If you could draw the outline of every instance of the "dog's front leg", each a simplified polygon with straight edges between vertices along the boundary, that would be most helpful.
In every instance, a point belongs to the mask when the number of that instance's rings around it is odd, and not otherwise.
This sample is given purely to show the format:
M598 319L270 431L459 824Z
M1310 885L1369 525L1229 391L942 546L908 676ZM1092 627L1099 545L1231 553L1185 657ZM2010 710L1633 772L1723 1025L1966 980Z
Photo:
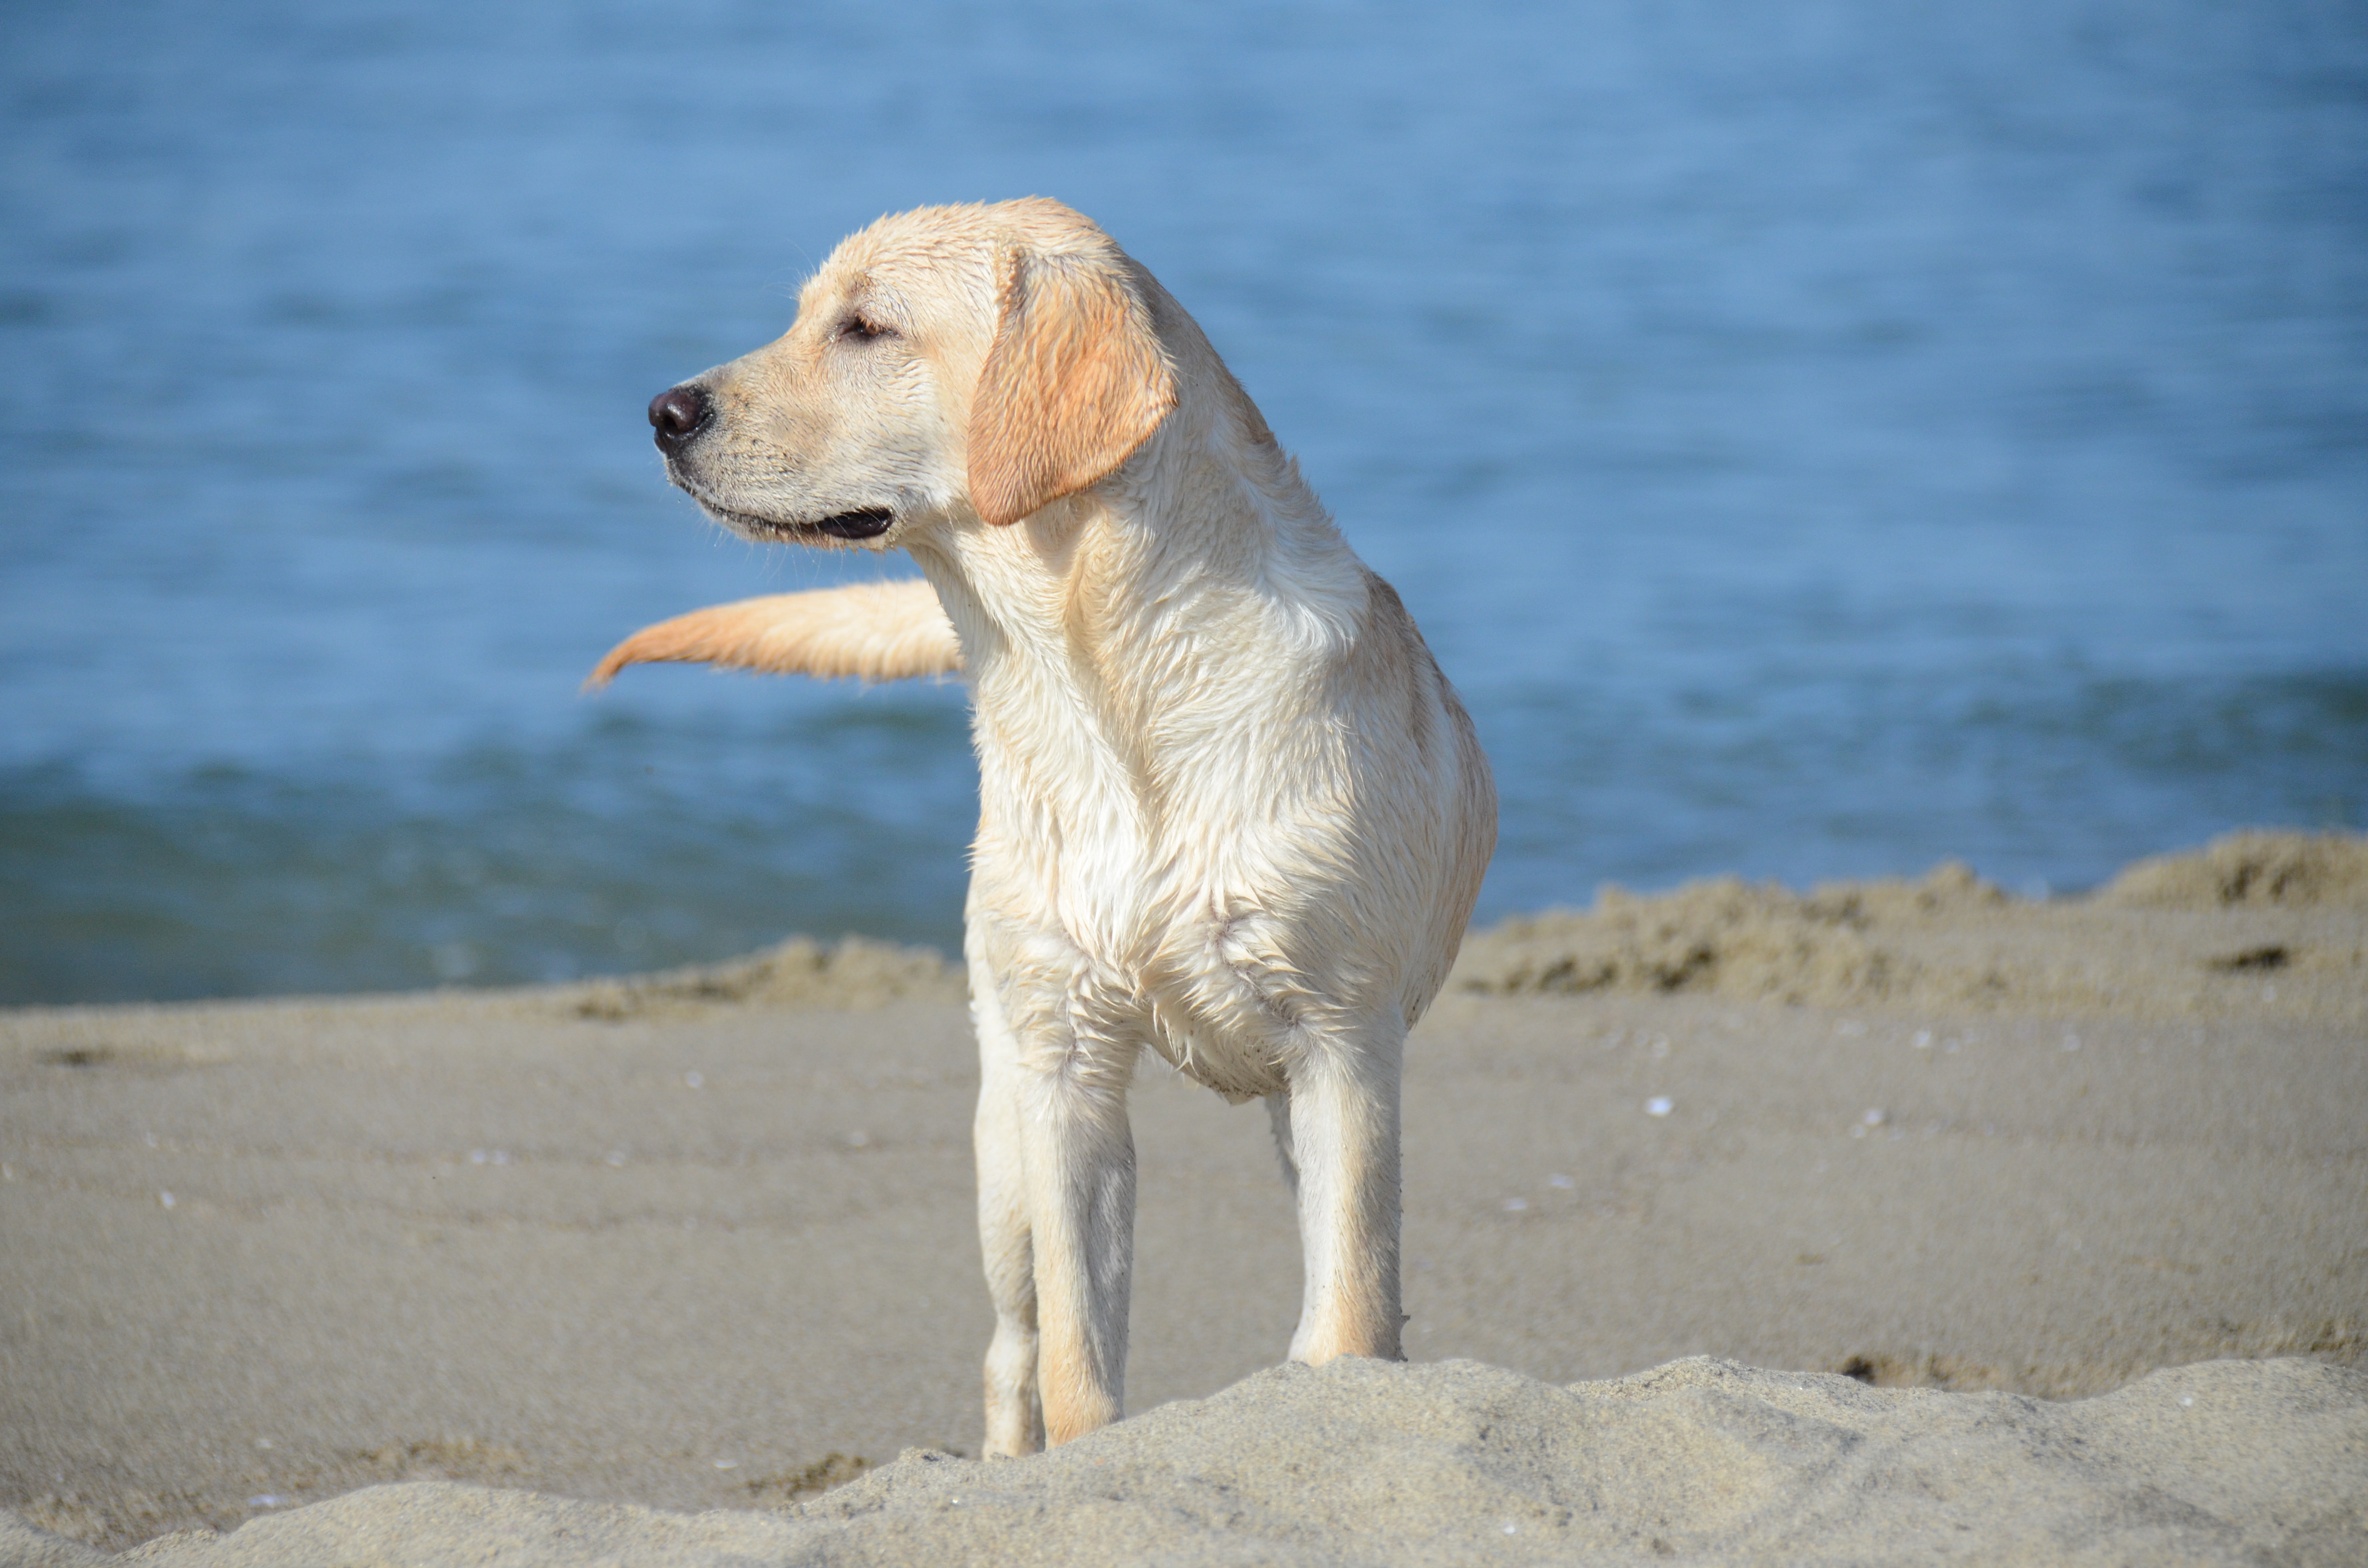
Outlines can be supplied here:
M1304 1260L1303 1313L1290 1349L1291 1359L1318 1365L1345 1354L1395 1359L1400 1358L1400 1081L1404 1031L1378 1028L1349 1038L1322 1040L1289 1070L1289 1127Z
M985 1063L983 1091L1006 1097L1008 1111L994 1110L983 1096L980 1120L983 1233L988 1239L991 1282L1014 1225L1008 1200L989 1208L988 1176L993 1164L998 1192L1008 1192L1014 1165L1021 1195L1031 1277L1037 1394L1045 1438L1056 1445L1115 1421L1122 1414L1135 1189L1134 1153L1125 1100L1140 1043L1121 1028L1097 1028L1084 978L1065 965L1016 965L1026 978L1004 981L994 1009L1003 1028L980 1030ZM996 1348L989 1362L990 1440L1020 1452L1019 1402L1001 1385L1024 1364L1025 1323L1017 1290L998 1285ZM986 1153L990 1142L1005 1141L1017 1161Z
M1028 1193L1040 1331L1039 1384L1046 1437L1055 1445L1101 1427L1121 1416L1127 1349L1135 1189L1134 1151L1124 1101L1134 1052L1074 1038L1022 1049L1019 1102L1021 1153Z
M1019 1053L985 962L972 962L973 1017L980 1048L982 1080L974 1127L979 1221L985 1270L996 1317L996 1329L985 1364L985 1458L1021 1457L1042 1447L1042 1419L1038 1390L1039 1324L1020 1129Z

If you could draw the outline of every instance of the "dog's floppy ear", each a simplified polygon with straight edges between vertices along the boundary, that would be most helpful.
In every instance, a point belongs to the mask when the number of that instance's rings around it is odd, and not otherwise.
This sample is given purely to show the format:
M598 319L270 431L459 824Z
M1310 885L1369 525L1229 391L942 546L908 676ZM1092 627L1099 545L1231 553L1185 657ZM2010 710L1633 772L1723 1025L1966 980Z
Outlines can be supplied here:
M1002 256L998 326L973 398L968 434L968 473L973 506L988 524L1010 525L1051 502L1089 486L1117 469L1147 439L1177 401L1176 378L1153 325L1150 310L1120 256L1044 254L1016 246Z

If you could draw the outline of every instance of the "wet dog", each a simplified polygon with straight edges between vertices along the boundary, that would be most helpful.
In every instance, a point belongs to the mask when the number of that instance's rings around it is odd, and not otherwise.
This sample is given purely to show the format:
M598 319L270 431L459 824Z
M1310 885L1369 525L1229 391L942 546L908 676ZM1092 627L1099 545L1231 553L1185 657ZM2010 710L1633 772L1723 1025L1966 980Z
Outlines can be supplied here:
M982 797L964 937L983 1079L975 1125L982 1246L997 1323L985 1367L987 1453L1014 1456L1096 1429L1122 1413L1135 1170L1125 1096L1144 1048L1229 1098L1266 1097L1299 1210L1305 1279L1293 1358L1399 1355L1399 1096L1403 1042L1449 971L1495 841L1495 792L1472 725L1394 590L1360 562L1199 328L1156 281L1088 220L1053 201L1034 199L893 215L841 244L805 289L786 336L659 394L650 413L671 477L721 523L752 539L906 551L927 579L749 600L651 627L611 652L593 678L658 658L872 679L959 671L972 697Z

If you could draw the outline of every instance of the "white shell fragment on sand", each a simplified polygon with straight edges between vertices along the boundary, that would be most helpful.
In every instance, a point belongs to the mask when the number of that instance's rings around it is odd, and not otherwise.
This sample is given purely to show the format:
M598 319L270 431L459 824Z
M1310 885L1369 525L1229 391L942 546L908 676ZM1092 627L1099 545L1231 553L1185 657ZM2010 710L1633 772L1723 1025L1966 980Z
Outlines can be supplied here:
M1656 1096L1645 1100L1644 1107L1645 1113L1656 1118L1665 1118L1670 1115L1674 1109L1674 1100L1665 1096Z

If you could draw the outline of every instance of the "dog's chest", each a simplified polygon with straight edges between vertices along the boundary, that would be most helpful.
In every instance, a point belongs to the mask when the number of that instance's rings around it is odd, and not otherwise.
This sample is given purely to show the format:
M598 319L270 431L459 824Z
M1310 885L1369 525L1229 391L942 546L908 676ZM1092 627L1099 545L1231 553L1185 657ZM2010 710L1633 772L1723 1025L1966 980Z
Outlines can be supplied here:
M1341 766L1313 696L1322 685L1284 668L1226 680L1224 671L1149 695L1113 689L1090 669L1024 667L985 670L974 683L983 814L973 866L973 901L1005 925L1034 932L1074 953L1079 1006L1114 1030L1136 1036L1207 1085L1238 1096L1278 1091L1278 1018L1260 997L1258 963L1243 938L1254 927L1259 948L1292 948L1290 920L1270 897L1277 879L1307 852L1305 813L1278 808L1279 799L1320 785Z
M1068 671L1021 670L979 691L977 722L983 816L976 869L1004 894L1069 937L1095 964L1123 972L1137 968L1143 948L1188 914L1195 897L1218 897L1211 864L1242 828L1232 813L1183 784L1204 768L1188 744L1160 733L1156 709L1149 725L1111 713L1107 695Z

